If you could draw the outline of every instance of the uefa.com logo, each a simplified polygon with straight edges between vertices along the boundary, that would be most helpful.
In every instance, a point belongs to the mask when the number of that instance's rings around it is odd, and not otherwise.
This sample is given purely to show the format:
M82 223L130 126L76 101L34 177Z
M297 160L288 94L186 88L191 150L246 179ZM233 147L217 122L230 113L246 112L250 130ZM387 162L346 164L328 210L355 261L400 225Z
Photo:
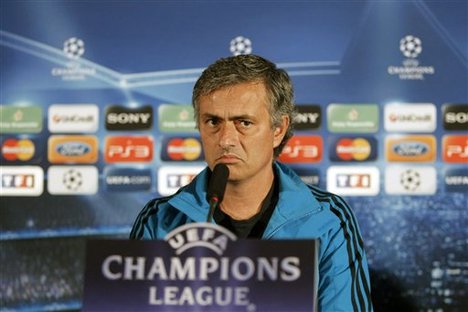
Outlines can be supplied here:
M52 76L60 77L65 81L70 81L85 80L89 76L94 76L96 72L95 68L84 66L81 64L80 59L85 53L85 45L84 41L76 37L72 37L64 41L62 51L65 58L69 60L65 67L56 67L52 68L51 72Z
M423 51L423 45L421 39L415 36L411 35L406 35L405 37L401 38L399 47L401 52L405 58L402 63L402 66L390 66L386 69L389 75L397 75L402 80L424 80L426 75L432 75L436 72L433 66L420 66L420 62L417 58Z

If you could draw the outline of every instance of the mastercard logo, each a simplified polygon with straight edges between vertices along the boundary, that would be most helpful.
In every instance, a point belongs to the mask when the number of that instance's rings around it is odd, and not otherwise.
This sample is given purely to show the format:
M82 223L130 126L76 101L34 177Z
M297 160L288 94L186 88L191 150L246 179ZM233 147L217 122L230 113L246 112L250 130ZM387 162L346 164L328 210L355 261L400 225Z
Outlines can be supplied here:
M345 138L338 141L336 148L336 153L339 158L346 161L354 160L358 161L362 161L368 159L371 153L371 147L370 143L366 139L360 138L353 139Z
M21 160L22 161L27 161L31 159L34 155L35 151L35 145L31 140L25 139L15 140L17 139L8 139L3 142L2 148L2 154L5 159L11 161Z
M200 141L194 138L175 138L167 141L166 149L167 155L170 160L179 161L191 161L198 160L202 153L202 147Z
M349 137L330 137L329 142L329 155L331 161L344 162L358 162L371 161L377 159L377 142L375 137L369 136L362 137L360 136L353 136Z

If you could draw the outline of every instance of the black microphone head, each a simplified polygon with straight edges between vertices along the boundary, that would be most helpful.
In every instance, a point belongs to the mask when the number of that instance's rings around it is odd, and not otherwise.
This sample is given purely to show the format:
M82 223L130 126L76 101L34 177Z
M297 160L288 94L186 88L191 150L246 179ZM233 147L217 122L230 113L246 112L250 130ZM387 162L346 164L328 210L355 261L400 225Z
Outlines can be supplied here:
M218 163L214 168L208 184L207 197L208 201L216 197L219 204L223 200L229 174L229 169L226 164Z

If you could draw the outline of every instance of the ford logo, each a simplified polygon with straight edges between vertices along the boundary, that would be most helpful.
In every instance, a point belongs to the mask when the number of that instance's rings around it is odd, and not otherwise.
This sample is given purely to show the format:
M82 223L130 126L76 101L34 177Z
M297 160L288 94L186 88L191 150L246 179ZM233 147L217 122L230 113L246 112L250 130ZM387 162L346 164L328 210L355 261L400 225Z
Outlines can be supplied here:
M80 142L68 142L60 144L56 147L57 154L58 153L63 156L82 156L90 152L92 150L91 149L90 145Z
M402 142L404 143L400 143L393 146L393 152L401 156L419 156L428 153L429 149L428 145L420 142Z

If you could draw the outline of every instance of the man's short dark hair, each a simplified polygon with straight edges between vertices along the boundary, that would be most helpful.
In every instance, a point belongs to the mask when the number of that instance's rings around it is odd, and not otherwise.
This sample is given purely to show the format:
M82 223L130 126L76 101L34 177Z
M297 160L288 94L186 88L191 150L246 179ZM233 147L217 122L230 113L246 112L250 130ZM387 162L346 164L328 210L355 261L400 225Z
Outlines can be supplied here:
M197 127L199 126L199 110L198 101L201 96L205 96L223 88L241 83L256 82L262 82L266 89L270 104L269 109L273 129L281 124L283 116L288 116L290 123L285 135L279 146L274 149L274 157L277 157L293 134L293 122L295 111L293 100L293 87L290 79L285 70L279 68L273 63L257 55L241 55L237 56L229 57L219 59L205 69L195 84L192 96L192 104L194 108Z

